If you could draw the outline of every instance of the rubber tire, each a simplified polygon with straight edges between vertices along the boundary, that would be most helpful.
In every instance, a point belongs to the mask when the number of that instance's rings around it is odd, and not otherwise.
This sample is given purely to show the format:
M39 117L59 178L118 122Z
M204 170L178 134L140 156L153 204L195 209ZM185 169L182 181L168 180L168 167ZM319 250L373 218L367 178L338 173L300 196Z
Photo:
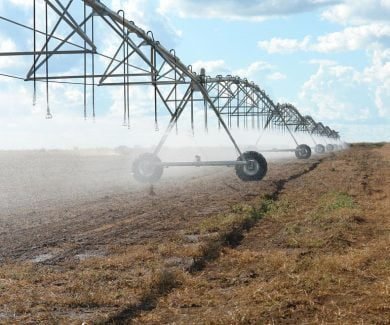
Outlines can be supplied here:
M295 151L295 154L298 159L309 159L311 156L311 149L308 145L304 144L302 144L298 146Z
M315 147L315 152L319 154L321 154L325 153L325 146L321 144L317 144Z
M334 146L332 144L328 144L326 147L326 151L330 152L334 151Z
M162 161L155 155L151 153L144 153L133 162L132 169L134 177L137 181L144 183L154 183L158 181L161 177L163 173L163 167L158 165L152 166L150 164L158 164Z
M245 160L255 161L257 170L248 170L248 166L244 165L236 165L235 168L237 176L243 181L259 181L264 178L267 172L267 162L263 155L255 151L247 151L242 154ZM242 161L241 155L236 161Z

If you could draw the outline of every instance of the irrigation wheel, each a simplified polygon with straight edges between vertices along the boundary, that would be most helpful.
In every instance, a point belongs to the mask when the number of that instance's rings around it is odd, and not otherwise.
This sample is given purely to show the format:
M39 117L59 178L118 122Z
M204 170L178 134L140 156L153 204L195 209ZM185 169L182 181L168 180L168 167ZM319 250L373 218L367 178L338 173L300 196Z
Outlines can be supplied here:
M298 146L295 151L295 154L298 159L307 159L311 157L311 149L308 145L304 144L302 144Z
M244 181L258 181L262 179L266 175L267 171L267 162L263 155L255 151L246 151L242 155L244 159L249 162L247 165L236 165L235 167L236 173L239 178ZM240 161L243 160L241 156L236 160Z
M321 154L325 152L325 146L321 144L317 144L315 147L315 152L319 154Z
M328 144L326 147L326 151L327 151L331 152L334 151L335 148L334 147L332 144Z
M161 161L155 154L148 153L143 154L133 162L132 170L134 175L134 177L137 181L145 183L154 183L158 181L161 177L163 173L163 167L160 165Z

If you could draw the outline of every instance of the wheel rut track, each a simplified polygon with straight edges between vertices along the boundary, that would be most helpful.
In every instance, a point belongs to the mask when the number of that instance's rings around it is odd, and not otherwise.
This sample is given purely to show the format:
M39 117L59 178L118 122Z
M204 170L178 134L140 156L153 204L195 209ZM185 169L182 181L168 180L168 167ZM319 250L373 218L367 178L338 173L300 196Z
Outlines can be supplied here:
M221 251L224 247L237 248L245 237L245 233L261 221L262 217L268 212L269 208L266 204L262 204L259 209L260 213L260 217L256 221L250 222L245 222L235 227L228 232L222 234L217 240L213 240L208 243L204 250L204 254L198 258L194 259L193 263L185 270L190 274L195 274L205 269L209 263L218 259ZM119 311L108 319L100 324L128 324L143 312L149 312L156 308L159 299L169 294L176 286L169 287L158 295L152 294L160 284L156 283L154 287L142 297L139 303L131 305ZM315 170L327 157L323 157L313 162L303 170L288 177L274 182L275 190L265 196L265 198L274 202L278 200L279 197L289 182L299 178Z

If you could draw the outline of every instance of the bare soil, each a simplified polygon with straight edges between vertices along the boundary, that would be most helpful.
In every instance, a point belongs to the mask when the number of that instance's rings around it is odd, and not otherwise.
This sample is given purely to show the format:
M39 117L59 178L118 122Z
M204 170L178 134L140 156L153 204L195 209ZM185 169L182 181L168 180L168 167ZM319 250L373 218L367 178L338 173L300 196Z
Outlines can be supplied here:
M241 183L232 168L172 168L165 170L163 180L153 187L134 181L129 169L134 156L116 155L109 151L105 154L98 151L94 153L65 151L52 152L24 152L2 153L0 173L2 180L0 223L0 260L29 260L42 256L54 256L46 259L44 263L54 263L90 251L105 251L105 245L126 245L141 244L150 240L159 241L161 237L171 236L194 220L225 211L237 202L254 198L273 182L272 177L288 175L283 169L293 172L307 165L303 162L299 164L295 159L284 159L271 170L267 180L262 183Z
M100 183L92 176L82 189L72 186L77 181L60 182L70 196L65 202L53 195L48 205L41 202L32 210L29 205L9 208L0 217L0 291L0 323L88 323L212 324L291 323L370 323L387 324L390 317L389 284L389 212L390 146L377 147L360 145L349 150L301 161L290 159L270 163L267 177L262 182L244 183L238 180L232 169L209 168L168 178L152 189L148 186L126 187L128 176L123 171L129 162L124 159L119 165L117 179L122 175L125 181L106 186L93 196L82 196ZM104 177L99 166L95 177ZM112 168L106 181L112 182Z

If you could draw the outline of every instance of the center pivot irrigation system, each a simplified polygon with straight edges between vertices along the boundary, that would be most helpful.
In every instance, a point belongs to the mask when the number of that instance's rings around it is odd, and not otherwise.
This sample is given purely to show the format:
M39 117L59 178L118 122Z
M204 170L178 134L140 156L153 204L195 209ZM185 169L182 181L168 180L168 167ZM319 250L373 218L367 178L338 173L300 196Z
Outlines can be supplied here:
M52 118L49 94L49 83L78 84L84 87L84 116L87 117L87 92L91 94L92 116L95 117L95 93L97 87L108 86L123 86L123 114L124 124L130 126L131 86L151 86L153 90L155 128L159 130L159 116L162 106L169 117L169 123L161 139L152 153L143 154L133 162L134 177L139 181L152 183L160 180L164 168L176 166L234 166L238 177L244 181L252 181L261 180L267 173L267 163L263 155L254 150L242 152L231 132L232 127L257 129L259 136L253 140L253 145L257 148L265 130L277 130L289 135L297 146L293 149L275 149L263 151L293 151L298 159L310 158L312 149L309 145L298 143L297 135L304 133L310 136L315 153L323 153L341 148L342 143L337 132L315 121L309 116L302 116L294 106L289 104L275 104L265 92L256 84L235 76L207 76L204 68L198 73L192 71L192 67L182 63L173 50L168 50L155 40L152 31L145 32L133 22L126 19L124 11L114 12L98 0L33 0L33 27L28 26L8 18L0 16L1 20L31 31L33 36L33 51L0 53L0 56L32 56L32 65L23 80L33 82L35 104L38 82L46 83L46 98L47 118ZM238 154L238 159L233 161L201 161L199 157L194 162L162 162L158 156L168 137L177 124L184 111L189 112L191 129L194 130L194 114L199 112L199 106L203 114L204 129L209 129L209 115L214 114L217 119L218 127L226 133ZM99 52L96 44L103 25L119 40L119 45L114 55L108 56ZM58 73L53 59L81 55L83 68L80 74ZM106 59L106 64L102 67L97 65L97 57ZM18 78L17 76L1 74L3 76ZM44 14L39 14L38 9L42 10Z

